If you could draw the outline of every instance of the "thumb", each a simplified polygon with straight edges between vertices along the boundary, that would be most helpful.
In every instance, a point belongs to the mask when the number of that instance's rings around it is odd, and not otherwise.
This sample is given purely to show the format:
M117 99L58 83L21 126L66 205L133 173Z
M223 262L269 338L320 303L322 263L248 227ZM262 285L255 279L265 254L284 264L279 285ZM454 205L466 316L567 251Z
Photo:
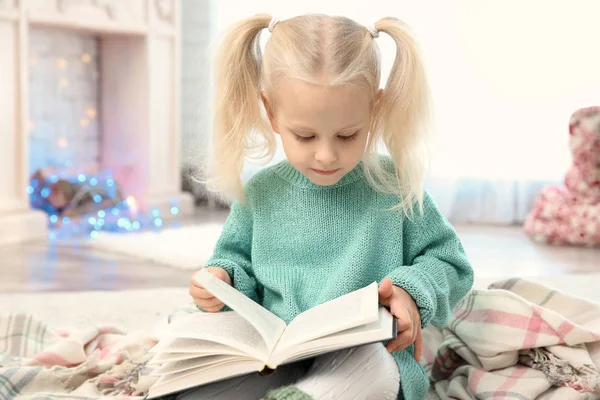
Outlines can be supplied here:
M223 269L218 267L209 267L205 269L214 276L221 280L224 280L223 271Z
M207 270L213 275L219 279L223 281L229 285L232 285L232 282L231 277L227 271L224 268L220 267L208 267Z
M379 293L380 301L384 300L391 296L393 291L393 286L392 282L390 278L385 278L381 283L379 287Z
M416 338L414 344L414 357L417 362L420 362L421 360L423 350L423 346L422 331L420 323L419 325L416 325L417 333Z

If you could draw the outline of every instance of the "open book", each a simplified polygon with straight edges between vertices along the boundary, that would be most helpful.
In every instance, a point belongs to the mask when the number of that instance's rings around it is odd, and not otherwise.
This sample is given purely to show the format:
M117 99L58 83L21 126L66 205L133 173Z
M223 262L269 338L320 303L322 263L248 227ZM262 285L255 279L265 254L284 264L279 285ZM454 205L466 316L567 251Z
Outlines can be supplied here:
M288 324L261 306L205 270L201 270L195 277L198 283L233 310L216 313L197 312L181 318L162 336L152 351L155 355L149 363L158 367L152 373L160 377L150 389L148 398L153 398L245 374L275 370L278 366L342 349L395 338L397 334L396 321L389 311L378 304L378 286L375 282L361 289L342 296L301 313Z

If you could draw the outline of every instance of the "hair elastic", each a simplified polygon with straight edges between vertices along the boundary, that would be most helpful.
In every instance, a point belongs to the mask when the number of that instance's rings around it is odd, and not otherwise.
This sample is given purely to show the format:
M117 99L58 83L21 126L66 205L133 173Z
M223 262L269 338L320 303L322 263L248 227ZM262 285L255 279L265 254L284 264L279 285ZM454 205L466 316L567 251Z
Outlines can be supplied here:
M270 22L269 21L268 30L271 34L272 33L276 25L280 22L278 18L274 17L273 16Z
M379 32L375 26L375 24L373 24L367 27L367 28L373 38L378 38L379 36Z

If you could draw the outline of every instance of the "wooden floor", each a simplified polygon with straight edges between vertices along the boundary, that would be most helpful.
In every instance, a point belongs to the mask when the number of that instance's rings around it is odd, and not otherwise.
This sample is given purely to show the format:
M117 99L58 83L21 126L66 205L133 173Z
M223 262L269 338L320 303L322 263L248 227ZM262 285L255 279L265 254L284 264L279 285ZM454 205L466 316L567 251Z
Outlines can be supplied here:
M189 271L183 271L117 255L93 251L80 242L63 243L40 241L31 243L0 247L0 293L52 291L114 290L182 286L188 286ZM531 242L518 227L456 226L464 245L478 277L539 276L600 273L600 249L581 248L556 248L537 245ZM199 209L196 215L184 223L204 223L224 220L227 214L225 210Z

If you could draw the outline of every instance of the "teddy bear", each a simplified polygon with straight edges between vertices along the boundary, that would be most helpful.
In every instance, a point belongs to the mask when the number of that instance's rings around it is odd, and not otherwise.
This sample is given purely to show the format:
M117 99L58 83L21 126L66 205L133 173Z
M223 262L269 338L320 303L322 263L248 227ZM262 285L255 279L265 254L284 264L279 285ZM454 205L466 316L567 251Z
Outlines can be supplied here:
M543 189L534 202L532 209L525 220L524 227L525 232L536 241L554 245L600 246L600 107L588 107L576 111L571 117L569 124L569 144L572 155L572 163L564 179L564 186L553 186Z

